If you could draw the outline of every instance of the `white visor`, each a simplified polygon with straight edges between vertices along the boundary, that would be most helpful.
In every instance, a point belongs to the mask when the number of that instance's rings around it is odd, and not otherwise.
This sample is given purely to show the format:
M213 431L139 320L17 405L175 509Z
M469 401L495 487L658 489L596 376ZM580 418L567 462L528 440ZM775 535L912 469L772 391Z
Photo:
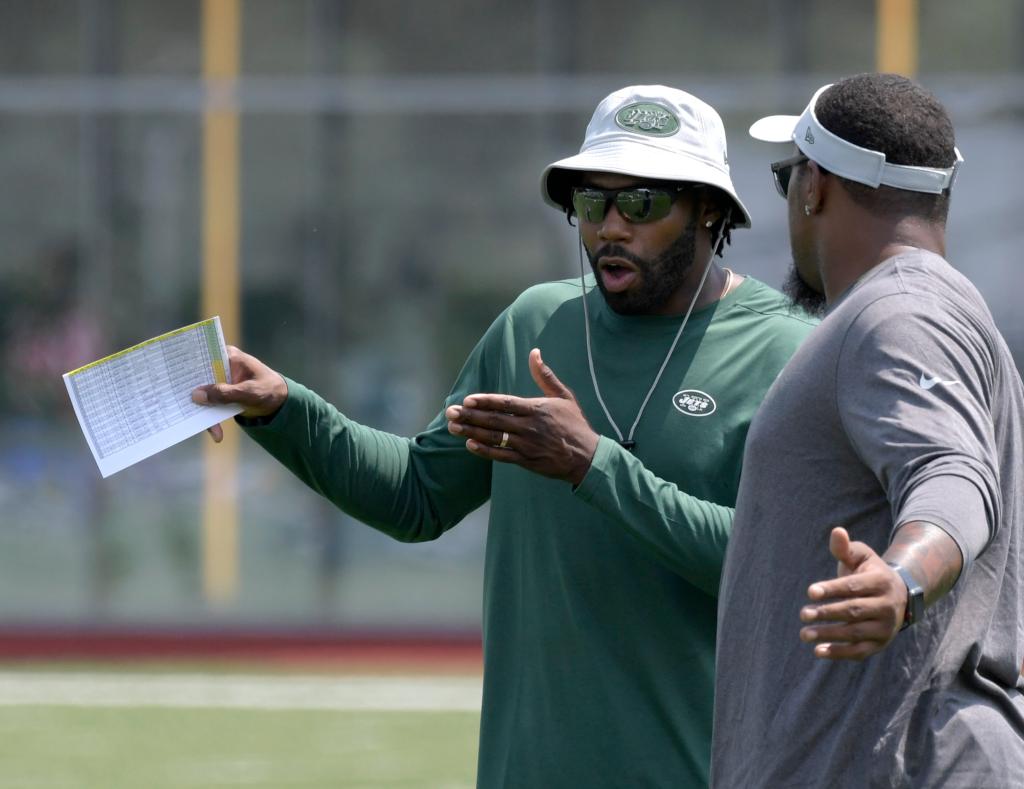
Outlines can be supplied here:
M821 93L832 85L826 85L816 91L807 107L800 116L776 115L763 118L754 123L748 131L753 138L769 142L793 142L803 154L830 172L847 179L876 188L882 185L910 191L939 194L951 188L963 159L958 149L954 148L956 160L952 167L944 168L888 164L884 153L867 149L849 142L834 134L821 125L814 112L816 102Z

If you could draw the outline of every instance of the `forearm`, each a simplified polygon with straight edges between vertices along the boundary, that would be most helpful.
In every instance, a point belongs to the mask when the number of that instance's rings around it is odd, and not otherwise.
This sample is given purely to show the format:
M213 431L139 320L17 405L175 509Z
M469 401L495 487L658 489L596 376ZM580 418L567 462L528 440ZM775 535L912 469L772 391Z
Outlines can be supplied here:
M950 592L962 573L967 570L975 557L984 551L994 528L994 515L983 493L983 479L963 464L951 465L947 461L945 473L936 473L934 468L902 498L895 522L899 525L893 532L883 558L904 567L924 590L925 605L929 606Z
M602 439L589 472L575 493L631 533L674 571L705 592L717 596L723 561L734 514L734 509L688 495L672 483L658 477L636 459L607 439Z
M414 442L349 420L311 391L289 381L289 400L267 426L247 429L248 434L305 483L351 516L404 542L434 539L486 498L488 471L460 447L436 447L414 448ZM460 481L457 487L445 482L454 479Z
M900 526L895 532L891 543L882 558L905 568L924 590L925 605L929 606L947 594L954 587L963 567L963 559L960 548L954 539L941 528L933 524L919 521L911 521Z

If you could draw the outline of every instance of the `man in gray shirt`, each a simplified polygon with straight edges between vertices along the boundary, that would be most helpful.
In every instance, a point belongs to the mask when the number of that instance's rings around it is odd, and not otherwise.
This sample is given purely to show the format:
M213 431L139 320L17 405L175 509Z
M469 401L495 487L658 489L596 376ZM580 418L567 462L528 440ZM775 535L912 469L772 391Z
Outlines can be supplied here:
M1024 391L1009 352L976 288L943 259L949 192L960 160L948 115L936 99L908 79L867 73L819 90L802 115L764 118L750 129L753 137L796 144L795 155L772 166L779 190L787 199L794 268L789 290L804 305L823 296L828 314L773 384L749 432L732 537L727 551L719 603L712 783L715 787L1024 787L1024 578L1024 468Z

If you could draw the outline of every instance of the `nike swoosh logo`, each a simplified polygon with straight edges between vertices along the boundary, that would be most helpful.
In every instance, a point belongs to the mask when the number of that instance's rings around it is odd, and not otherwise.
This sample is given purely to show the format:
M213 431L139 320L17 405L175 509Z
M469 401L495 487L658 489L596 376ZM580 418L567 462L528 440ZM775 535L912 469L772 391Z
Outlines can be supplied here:
M949 385L949 386L959 384L961 382L957 380L941 380L939 377L929 378L922 373L919 380L919 384L924 390L929 390L938 384Z

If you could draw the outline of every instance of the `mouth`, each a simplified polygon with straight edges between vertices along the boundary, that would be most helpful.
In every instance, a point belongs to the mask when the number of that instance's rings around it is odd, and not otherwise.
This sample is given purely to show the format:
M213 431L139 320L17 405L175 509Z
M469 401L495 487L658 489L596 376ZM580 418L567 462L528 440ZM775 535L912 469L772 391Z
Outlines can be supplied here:
M608 292L621 292L630 287L639 276L639 272L634 264L621 258L613 257L606 257L599 260L598 267L603 285Z

